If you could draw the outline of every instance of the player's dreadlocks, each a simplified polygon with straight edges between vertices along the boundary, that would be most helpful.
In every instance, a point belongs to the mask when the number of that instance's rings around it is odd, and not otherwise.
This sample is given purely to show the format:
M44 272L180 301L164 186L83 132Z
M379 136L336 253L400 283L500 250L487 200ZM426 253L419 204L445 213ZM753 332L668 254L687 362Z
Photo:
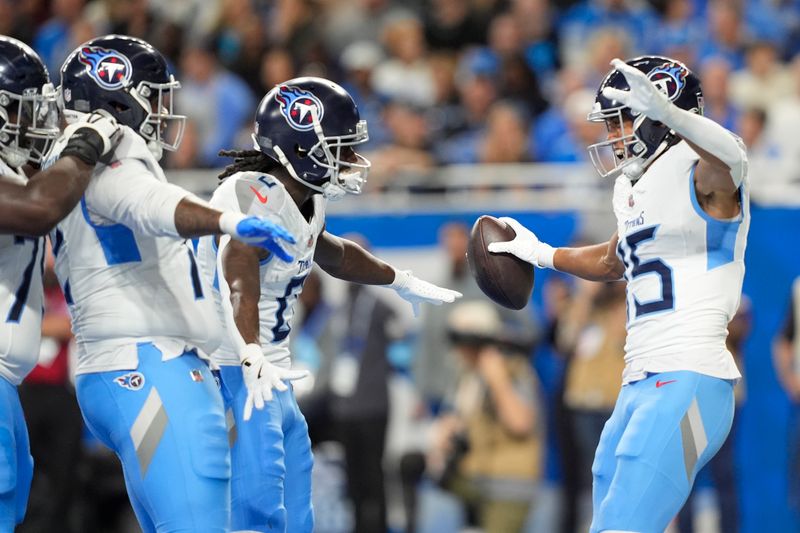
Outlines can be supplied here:
M222 157L229 157L234 158L234 162L226 166L222 172L218 175L220 182L228 177L238 172L247 171L268 172L275 167L276 163L273 159L258 150L252 149L250 150L219 150L218 155Z

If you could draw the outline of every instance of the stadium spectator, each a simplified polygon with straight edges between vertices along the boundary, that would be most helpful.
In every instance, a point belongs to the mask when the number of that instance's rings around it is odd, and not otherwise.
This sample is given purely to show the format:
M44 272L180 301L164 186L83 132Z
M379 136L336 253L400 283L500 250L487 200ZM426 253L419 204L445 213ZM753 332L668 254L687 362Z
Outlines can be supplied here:
M729 95L729 79L731 70L729 62L721 58L714 58L706 61L699 70L703 90L704 102L704 115L712 119L731 131L735 131L738 118L738 110L730 100Z
M435 101L436 94L433 73L426 54L426 47L422 24L414 17L405 17L393 20L387 24L382 35L383 42L389 54L388 58L375 67L372 77L372 83L376 92L391 99L398 99L426 107L431 106Z
M485 43L487 22L491 19L491 14L485 9L478 9L475 3L462 0L431 0L424 20L425 34L426 40L432 49L458 50L470 45Z
M496 56L486 48L476 48L465 53L459 62L456 74L456 83L459 95L460 106L458 116L453 116L449 126L450 134L434 148L441 163L475 163L478 159L478 144L483 131L490 107L498 98L497 78L500 66Z
M736 71L744 66L744 50L747 37L742 17L742 9L738 2L723 0L709 0L707 18L708 24L704 40L698 43L697 60L702 64L713 58L723 58Z
M697 17L697 3L690 0L668 0L659 2L662 7L662 16L655 29L655 35L653 39L653 51L657 53L681 60L688 65L694 64L695 60L693 49L693 43L697 43L702 39L704 30L701 20Z
M261 58L261 63L259 75L259 85L257 94L260 96L264 94L280 83L287 80L297 77L295 65L290 53L284 48L278 47L274 47L264 52Z
M389 142L391 135L381 116L386 100L375 92L371 83L371 77L375 68L383 59L383 52L377 44L369 41L363 41L350 44L344 50L339 59L340 65L344 73L342 86L350 93L358 107L360 115L369 124L369 141L364 145L366 150L370 150Z
M254 98L247 86L242 80L222 67L214 54L214 43L210 41L189 45L184 52L181 62L181 76L183 87L176 94L178 110L190 115L190 119L197 131L197 158L195 165L201 167L219 167L224 161L218 157L219 150L236 145L235 139L241 127L251 122Z
M558 29L563 63L567 65L581 64L585 48L592 48L590 36L599 28L613 30L629 37L632 43L632 48L637 54L652 49L651 40L656 22L655 12L645 3L628 0L583 0L567 11L560 22ZM627 54L615 55L609 51L611 57L627 57ZM608 70L606 61L604 68Z
M425 112L417 106L400 101L395 101L388 104L383 111L383 122L389 134L389 140L374 150L365 153L373 164L370 172L369 191L377 191L394 186L407 186L405 178L420 174L424 175L433 168L435 161L429 150L430 142L430 130Z
M753 44L747 49L746 58L746 68L733 73L730 78L730 98L732 103L740 109L759 108L765 109L774 102L778 102L792 95L794 91L794 82L791 72L779 62L778 52L772 42L762 41Z
M528 141L529 121L527 110L523 109L511 102L505 101L498 101L489 110L486 129L478 148L478 158L481 163L518 163L529 162L534 160L528 148Z
M72 25L80 20L85 0L54 0L52 4L52 17L42 25L35 34L32 46L39 54L51 74L60 71L60 67L70 51L82 41L76 41L72 35Z

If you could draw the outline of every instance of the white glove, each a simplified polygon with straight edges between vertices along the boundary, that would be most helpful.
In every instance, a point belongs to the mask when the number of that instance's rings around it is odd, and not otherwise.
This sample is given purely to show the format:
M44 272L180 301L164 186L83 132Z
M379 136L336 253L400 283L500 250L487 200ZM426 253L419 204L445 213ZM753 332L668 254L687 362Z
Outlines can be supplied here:
M554 268L553 261L555 250L552 246L539 240L535 234L526 228L515 219L508 217L502 217L498 220L505 222L515 231L516 235L513 240L507 241L490 243L487 248L490 253L509 253L519 258L540 268Z
M101 157L107 155L118 143L122 136L122 132L120 126L114 117L104 110L98 110L91 113L79 115L76 120L68 125L65 129L62 135L68 141L78 130L87 128L92 130L99 135L102 141L102 146L99 156Z
M271 401L273 396L272 389L280 391L286 391L288 387L284 380L289 381L300 379L305 377L310 373L305 370L294 370L281 368L267 361L259 345L255 344L247 344L241 357L244 382L247 389L247 395L245 403L243 416L245 421L250 419L253 408L262 409L265 403Z
M610 87L603 88L602 94L607 98L616 101L632 110L636 114L642 114L655 121L666 123L673 105L666 95L651 82L645 73L615 57L610 64L622 73L628 83L630 90L626 91Z
M459 292L440 287L426 281L419 279L412 275L411 271L402 271L396 270L395 280L389 287L395 290L402 298L411 303L415 316L418 316L420 304L424 302L430 303L434 305L440 305L443 303L451 303L463 295Z

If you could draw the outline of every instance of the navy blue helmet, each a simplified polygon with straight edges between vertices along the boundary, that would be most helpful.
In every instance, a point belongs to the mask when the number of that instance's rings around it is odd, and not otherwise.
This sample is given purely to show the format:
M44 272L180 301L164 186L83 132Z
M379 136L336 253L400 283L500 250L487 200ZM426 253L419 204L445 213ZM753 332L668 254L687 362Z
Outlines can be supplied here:
M110 113L119 123L130 127L148 141L148 147L159 159L163 149L175 151L182 140L186 117L174 113L174 91L180 87L163 55L147 42L133 37L117 35L107 35L87 41L72 52L61 68L61 94L67 119L74 113L87 113L101 109Z
M40 164L59 134L56 91L51 83L46 68L37 53L27 45L10 37L0 36L0 155L8 165L14 168L21 166L28 162Z
M619 135L589 146L588 148L592 162L602 177L615 176L622 172L634 179L639 177L648 163L680 140L670 128L643 115L636 115L627 107L602 95L605 86L629 91L629 86L621 71L614 69L606 75L597 92L593 108L588 117L589 121L606 123L610 131L618 131ZM672 103L682 109L699 114L703 113L703 96L699 78L681 62L664 56L641 56L625 62L645 73L650 81L669 98ZM613 151L613 158L604 157L609 151Z
M359 194L366 180L370 164L368 160L354 151L353 147L368 141L367 123L360 118L359 112L351 96L340 86L328 80L314 77L303 77L290 80L276 86L265 95L257 110L253 138L256 148L285 167L291 176L315 191L323 193L327 198L336 199L347 193Z

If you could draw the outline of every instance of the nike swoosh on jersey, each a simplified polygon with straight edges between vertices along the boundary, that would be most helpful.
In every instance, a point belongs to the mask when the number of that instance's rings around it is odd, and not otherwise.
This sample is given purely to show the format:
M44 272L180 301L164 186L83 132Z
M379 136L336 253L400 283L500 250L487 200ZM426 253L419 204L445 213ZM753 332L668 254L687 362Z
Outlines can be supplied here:
M250 188L254 193L257 198L262 204L266 204L268 201L268 197L261 194L255 187L251 185Z

